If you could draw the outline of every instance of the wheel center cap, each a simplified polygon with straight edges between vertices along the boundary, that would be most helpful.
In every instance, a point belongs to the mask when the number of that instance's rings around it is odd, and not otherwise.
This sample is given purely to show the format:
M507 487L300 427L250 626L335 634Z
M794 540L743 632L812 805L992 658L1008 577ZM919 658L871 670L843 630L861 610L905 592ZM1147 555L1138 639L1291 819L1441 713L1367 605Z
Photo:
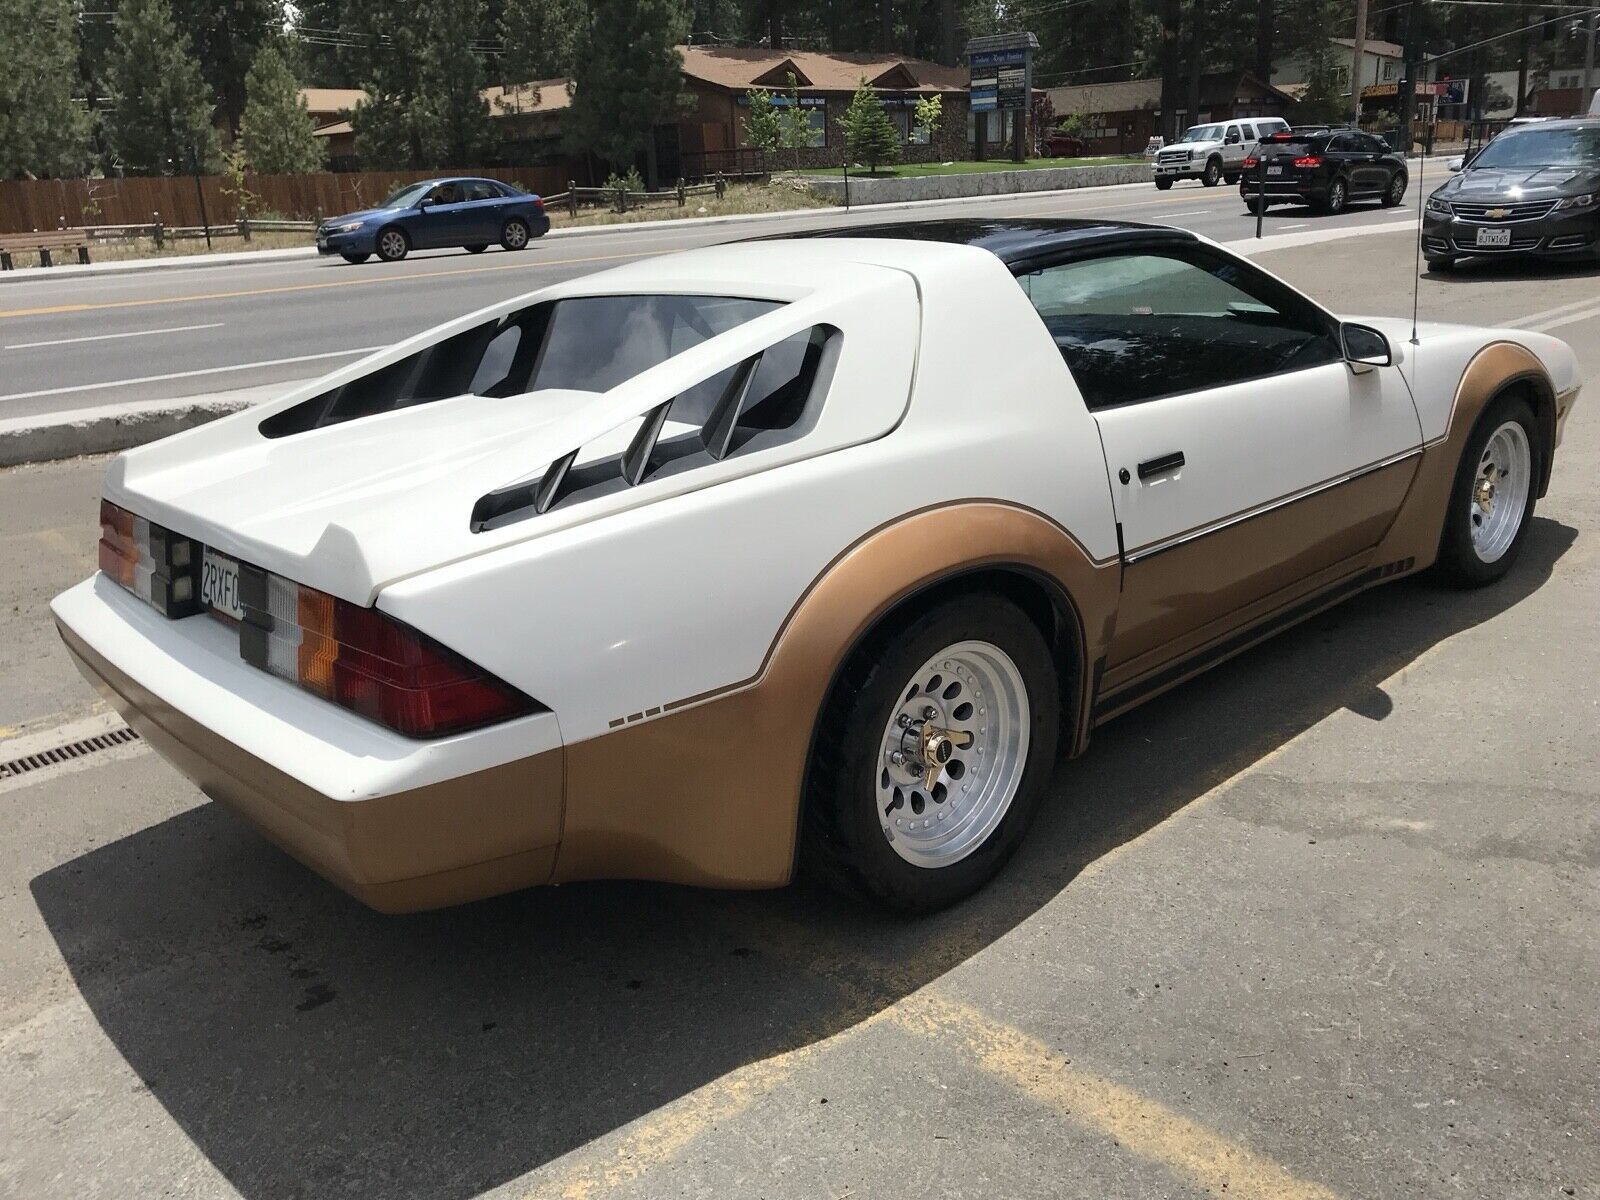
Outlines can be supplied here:
M1487 513L1493 508L1496 488L1496 483L1492 474L1486 474L1478 479L1474 492L1474 502Z

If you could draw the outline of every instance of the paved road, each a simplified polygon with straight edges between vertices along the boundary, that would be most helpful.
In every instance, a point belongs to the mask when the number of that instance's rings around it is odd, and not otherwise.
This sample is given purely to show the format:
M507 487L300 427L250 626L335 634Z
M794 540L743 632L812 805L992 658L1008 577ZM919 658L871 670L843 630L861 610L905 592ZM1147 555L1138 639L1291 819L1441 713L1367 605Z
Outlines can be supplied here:
M1092 216L1183 225L1223 241L1248 238L1255 228L1233 188L1205 189L1195 182L1159 194L1150 186L996 198L892 212L825 210L801 217L696 227L636 226L619 233L549 239L521 253L429 252L397 264L369 263L353 268L340 260L284 261L117 276L31 280L0 287L0 419L129 401L173 398L311 377L454 316L541 286L638 258L743 237L852 222L986 215ZM1301 208L1274 208L1264 224L1268 233L1396 223L1405 213L1365 204L1338 218L1320 218ZM1443 178L1443 167L1431 166L1429 180Z
M1597 748L1600 396L1574 416L1554 483L1517 570L1493 590L1458 594L1407 581L1360 597L1103 729L1088 757L1060 768L1042 818L1006 875L975 901L928 921L892 921L802 887L752 896L633 885L567 886L417 918L375 917L301 870L140 750L0 795L0 1197L589 1197L1246 1197L1262 1200L1595 1197L1600 1175L1600 752ZM87 712L86 688L70 680L44 615L47 596L88 571L99 460L0 472L0 724L49 725ZM1592 377L1600 373L1600 317L1590 276L1499 267L1428 285L1425 315L1563 325ZM1345 310L1408 312L1394 269L1410 238L1391 234L1268 256L1265 262Z

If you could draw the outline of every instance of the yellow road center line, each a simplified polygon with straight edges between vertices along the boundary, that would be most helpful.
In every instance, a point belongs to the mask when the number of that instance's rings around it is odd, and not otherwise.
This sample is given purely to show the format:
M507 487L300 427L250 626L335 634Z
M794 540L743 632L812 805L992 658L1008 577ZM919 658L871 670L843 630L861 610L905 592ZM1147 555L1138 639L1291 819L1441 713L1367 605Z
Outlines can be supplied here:
M449 269L400 275L390 275L238 290L107 302L57 305L0 311L0 319L166 305L375 285L404 283L443 276L466 275L517 269L531 270L544 267L639 258L676 252L671 250L659 249L551 260L525 261L488 266Z

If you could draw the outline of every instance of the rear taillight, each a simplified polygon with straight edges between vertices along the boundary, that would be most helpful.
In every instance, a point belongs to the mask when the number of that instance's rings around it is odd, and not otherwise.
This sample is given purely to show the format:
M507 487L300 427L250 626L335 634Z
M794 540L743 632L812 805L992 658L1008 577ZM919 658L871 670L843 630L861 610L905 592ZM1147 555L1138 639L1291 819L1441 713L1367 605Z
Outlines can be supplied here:
M545 207L542 197L534 196L533 198L534 206L538 211L543 212Z
M1319 167L1322 162L1321 158L1317 156L1302 156L1295 159L1293 164L1295 168L1306 169L1313 169Z
M106 575L171 618L188 616L197 611L196 556L193 542L103 499L100 508L101 536L98 545L98 565Z
M1247 170L1255 168L1260 163L1256 157L1252 156L1246 158L1243 162L1242 167Z
M525 714L535 708L533 701L409 627L373 609L365 608L251 567L241 567L240 592L245 617L240 627L240 654L247 662L409 737L430 737L463 731Z

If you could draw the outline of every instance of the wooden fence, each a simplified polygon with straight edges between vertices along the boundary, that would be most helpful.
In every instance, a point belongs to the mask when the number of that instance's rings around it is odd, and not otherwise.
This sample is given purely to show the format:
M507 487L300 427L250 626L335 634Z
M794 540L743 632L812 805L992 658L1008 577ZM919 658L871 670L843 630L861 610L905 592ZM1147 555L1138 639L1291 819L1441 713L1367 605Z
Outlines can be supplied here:
M465 168L449 171L328 172L302 175L247 176L244 183L250 199L242 205L222 176L201 177L206 217L213 224L230 223L246 215L271 215L292 220L311 220L373 206L395 189L408 183L444 175L474 175L502 180L541 194L564 190L575 175L587 183L587 171L574 171L575 163L543 166ZM58 180L0 181L0 233L99 225L145 224L158 221L168 226L201 226L203 219L195 178L184 176Z

